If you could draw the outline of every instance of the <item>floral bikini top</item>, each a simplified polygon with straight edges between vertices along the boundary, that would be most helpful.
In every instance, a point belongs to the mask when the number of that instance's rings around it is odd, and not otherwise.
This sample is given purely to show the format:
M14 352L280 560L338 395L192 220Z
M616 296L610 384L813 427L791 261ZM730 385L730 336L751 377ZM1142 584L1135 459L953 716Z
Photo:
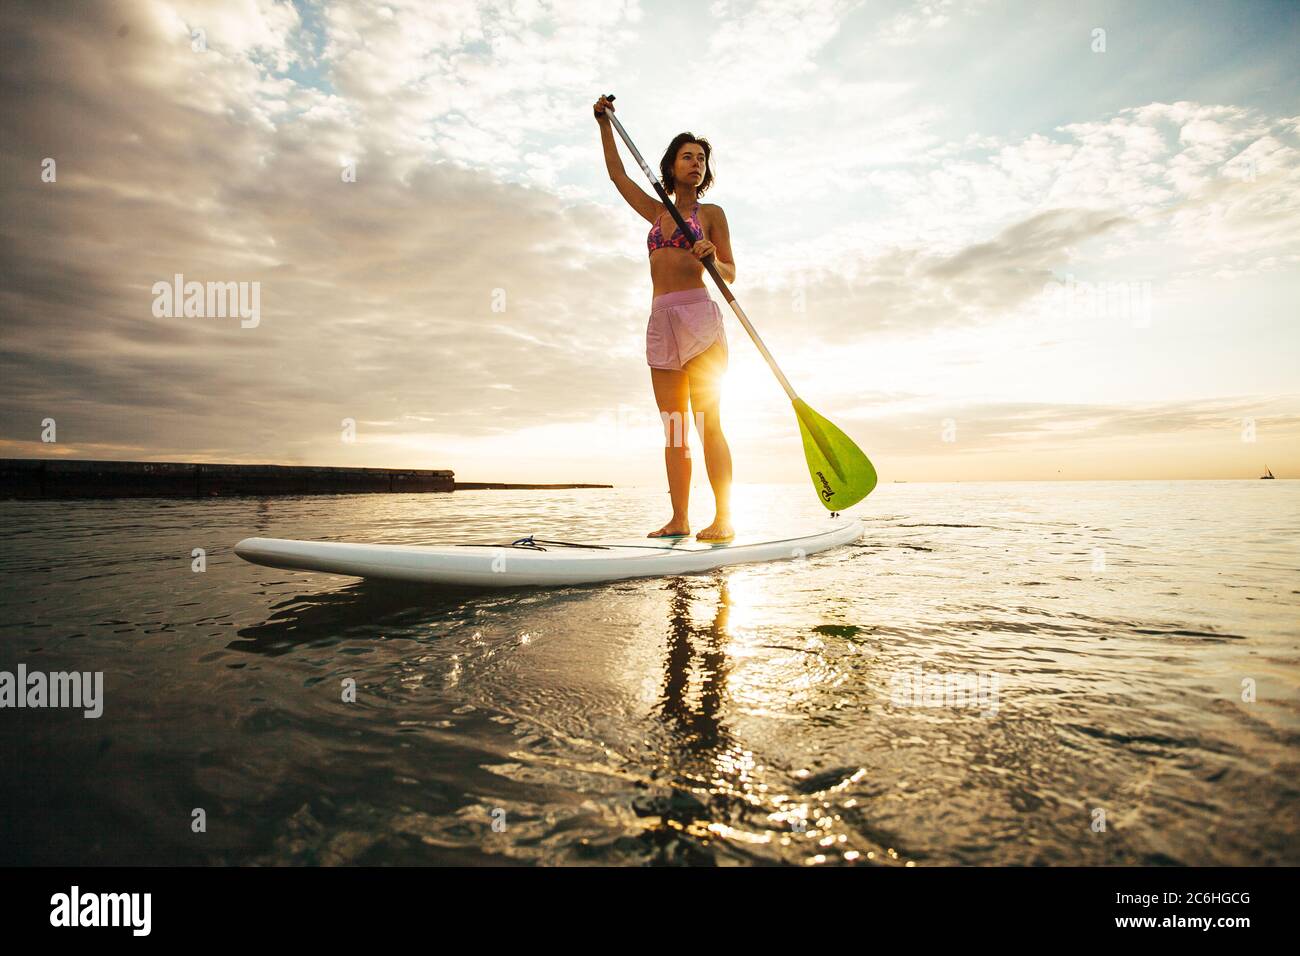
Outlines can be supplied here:
M703 238L703 231L697 217L700 204L696 201L688 222L694 227L692 231L699 233L695 238L689 239L683 235L680 228L675 229L671 237L667 239L663 237L659 221L662 214L657 218L648 235L647 244L650 253L658 249L669 247L679 248L689 250L693 247L695 241Z

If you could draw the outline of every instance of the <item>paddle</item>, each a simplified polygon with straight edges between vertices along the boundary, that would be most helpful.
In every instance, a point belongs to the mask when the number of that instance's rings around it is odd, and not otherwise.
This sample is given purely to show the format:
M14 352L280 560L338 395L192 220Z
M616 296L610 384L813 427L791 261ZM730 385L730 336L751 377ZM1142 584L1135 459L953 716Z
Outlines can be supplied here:
M876 471L866 455L839 428L817 413L798 397L714 265L714 257L710 254L702 262L791 400L799 425L805 454L811 477L819 498L827 509L834 512L846 509L866 497L877 485ZM611 123L635 158L684 236L693 235L661 182L644 160L613 111L606 110ZM609 94L605 98L613 102L615 95Z

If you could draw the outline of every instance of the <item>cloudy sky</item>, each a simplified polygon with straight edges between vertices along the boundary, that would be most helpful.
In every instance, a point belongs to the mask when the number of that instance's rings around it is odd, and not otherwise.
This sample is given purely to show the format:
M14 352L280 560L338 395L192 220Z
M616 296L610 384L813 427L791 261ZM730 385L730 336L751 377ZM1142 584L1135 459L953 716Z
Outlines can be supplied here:
M672 135L687 129L712 141L716 182L706 198L727 211L737 263L736 295L802 397L858 440L888 479L1245 477L1300 474L1300 70L1300 7L1288 3L886 2L799 0L692 2L318 2L118 0L83 4L5 4L0 15L0 183L4 208L0 310L0 455L454 468L459 479L664 484L658 422L643 353L650 289L644 224L608 183L590 105L601 92L615 92L621 120L653 166ZM806 481L796 425L783 394L725 305L732 356L723 408L740 481ZM256 283L259 318L159 314L156 282Z

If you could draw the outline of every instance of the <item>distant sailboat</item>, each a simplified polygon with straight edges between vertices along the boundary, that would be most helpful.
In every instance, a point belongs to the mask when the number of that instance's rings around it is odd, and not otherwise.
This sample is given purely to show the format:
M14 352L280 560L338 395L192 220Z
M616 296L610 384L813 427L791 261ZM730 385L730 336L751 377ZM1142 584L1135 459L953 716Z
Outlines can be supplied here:
M1260 476L1261 480L1267 480L1274 479L1275 476L1270 471L1266 465L1266 473L1264 476Z

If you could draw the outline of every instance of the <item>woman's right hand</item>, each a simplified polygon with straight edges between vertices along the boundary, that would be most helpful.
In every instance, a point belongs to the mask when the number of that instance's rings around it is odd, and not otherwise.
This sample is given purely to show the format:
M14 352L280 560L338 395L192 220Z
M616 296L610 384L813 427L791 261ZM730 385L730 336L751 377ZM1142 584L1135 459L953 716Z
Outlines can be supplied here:
M603 111L607 110L614 111L616 108L605 95L601 95L594 105L593 110L596 119L598 123L609 123L609 116Z

